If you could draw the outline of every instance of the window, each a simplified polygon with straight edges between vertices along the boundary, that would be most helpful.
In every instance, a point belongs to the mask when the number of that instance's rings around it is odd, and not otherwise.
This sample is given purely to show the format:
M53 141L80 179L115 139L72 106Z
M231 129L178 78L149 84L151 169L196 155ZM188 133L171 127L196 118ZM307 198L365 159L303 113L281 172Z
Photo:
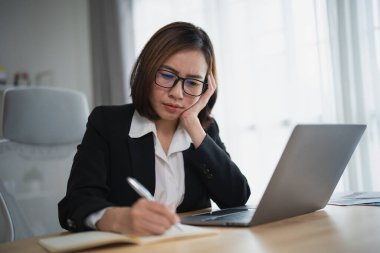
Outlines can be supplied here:
M379 82L380 78L379 63L379 0L367 0L363 1L330 1L328 7L331 35L331 45L333 53L333 58L334 86L336 90L336 97L338 108L338 118L340 122L344 122L363 123L367 124L367 129L358 149L352 159L351 166L346 174L344 179L345 189L352 190L373 190L380 182L380 156L380 147L379 143L380 139L380 91Z
M188 21L200 26L211 36L216 52L219 82L219 95L214 114L220 126L222 138L231 156L247 177L255 192L251 202L256 202L263 192L280 156L291 131L296 123L368 123L367 135L362 141L343 178L343 183L339 184L338 190L372 190L375 183L379 184L380 148L379 140L380 116L380 86L374 83L380 83L380 41L379 0L363 1L353 1L352 6L348 6L347 1L299 0L235 0L192 1L190 6L186 0L171 1L167 0L134 0L133 6L136 55L140 52L145 43L156 30L168 23L175 21ZM351 72L343 68L343 59L352 53L356 54L360 58L362 82L352 82L349 89L343 81ZM353 38L342 37L341 27L355 28L357 32L363 33L357 48L344 47L344 40ZM344 19L343 5L351 14L355 13L356 19ZM361 117L346 117L354 114ZM350 92L359 89L360 93ZM350 99L346 98L348 90Z

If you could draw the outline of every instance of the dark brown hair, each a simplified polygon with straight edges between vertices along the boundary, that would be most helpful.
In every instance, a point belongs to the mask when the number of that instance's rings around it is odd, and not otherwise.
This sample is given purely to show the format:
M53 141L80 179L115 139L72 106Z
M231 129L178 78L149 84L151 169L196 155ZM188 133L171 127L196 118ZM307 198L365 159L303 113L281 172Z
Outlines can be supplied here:
M156 32L147 43L137 59L133 68L130 81L131 89L131 94L135 108L141 115L155 121L160 118L153 108L150 102L150 96L155 78L156 72L169 57L178 52L184 50L200 50L202 51L208 65L208 73L212 73L216 79L216 74L215 57L213 47L211 41L206 32L190 23L182 22L174 22L163 27ZM216 101L217 95L217 89L210 98L207 104L198 115L202 127L206 130L212 122L211 111Z

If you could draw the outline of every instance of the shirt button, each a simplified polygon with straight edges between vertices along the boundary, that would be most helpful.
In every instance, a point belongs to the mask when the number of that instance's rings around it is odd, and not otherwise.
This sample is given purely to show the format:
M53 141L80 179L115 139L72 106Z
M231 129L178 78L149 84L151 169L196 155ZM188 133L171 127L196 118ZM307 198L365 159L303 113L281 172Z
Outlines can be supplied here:
M69 219L67 219L67 223L68 227L72 227L72 228L76 227L75 224L75 222L73 220Z

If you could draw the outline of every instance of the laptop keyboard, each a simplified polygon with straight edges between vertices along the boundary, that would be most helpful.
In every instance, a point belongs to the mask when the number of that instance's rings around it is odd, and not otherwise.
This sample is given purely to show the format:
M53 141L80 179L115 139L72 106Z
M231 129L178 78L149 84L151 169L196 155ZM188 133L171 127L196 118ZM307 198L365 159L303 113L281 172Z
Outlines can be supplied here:
M242 210L224 210L211 213L210 212L211 218L210 216L204 219L203 221L250 221L253 215L255 210L251 209L246 209Z

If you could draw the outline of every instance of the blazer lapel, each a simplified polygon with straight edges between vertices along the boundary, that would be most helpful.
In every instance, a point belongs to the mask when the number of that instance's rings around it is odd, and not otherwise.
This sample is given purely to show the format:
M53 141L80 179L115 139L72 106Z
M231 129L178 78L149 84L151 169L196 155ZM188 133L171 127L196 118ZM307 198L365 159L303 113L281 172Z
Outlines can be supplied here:
M153 137L153 133L149 133L139 138L132 138L128 137L130 154L131 156L132 176L136 179L150 191L152 195L154 195L155 187L155 157Z

